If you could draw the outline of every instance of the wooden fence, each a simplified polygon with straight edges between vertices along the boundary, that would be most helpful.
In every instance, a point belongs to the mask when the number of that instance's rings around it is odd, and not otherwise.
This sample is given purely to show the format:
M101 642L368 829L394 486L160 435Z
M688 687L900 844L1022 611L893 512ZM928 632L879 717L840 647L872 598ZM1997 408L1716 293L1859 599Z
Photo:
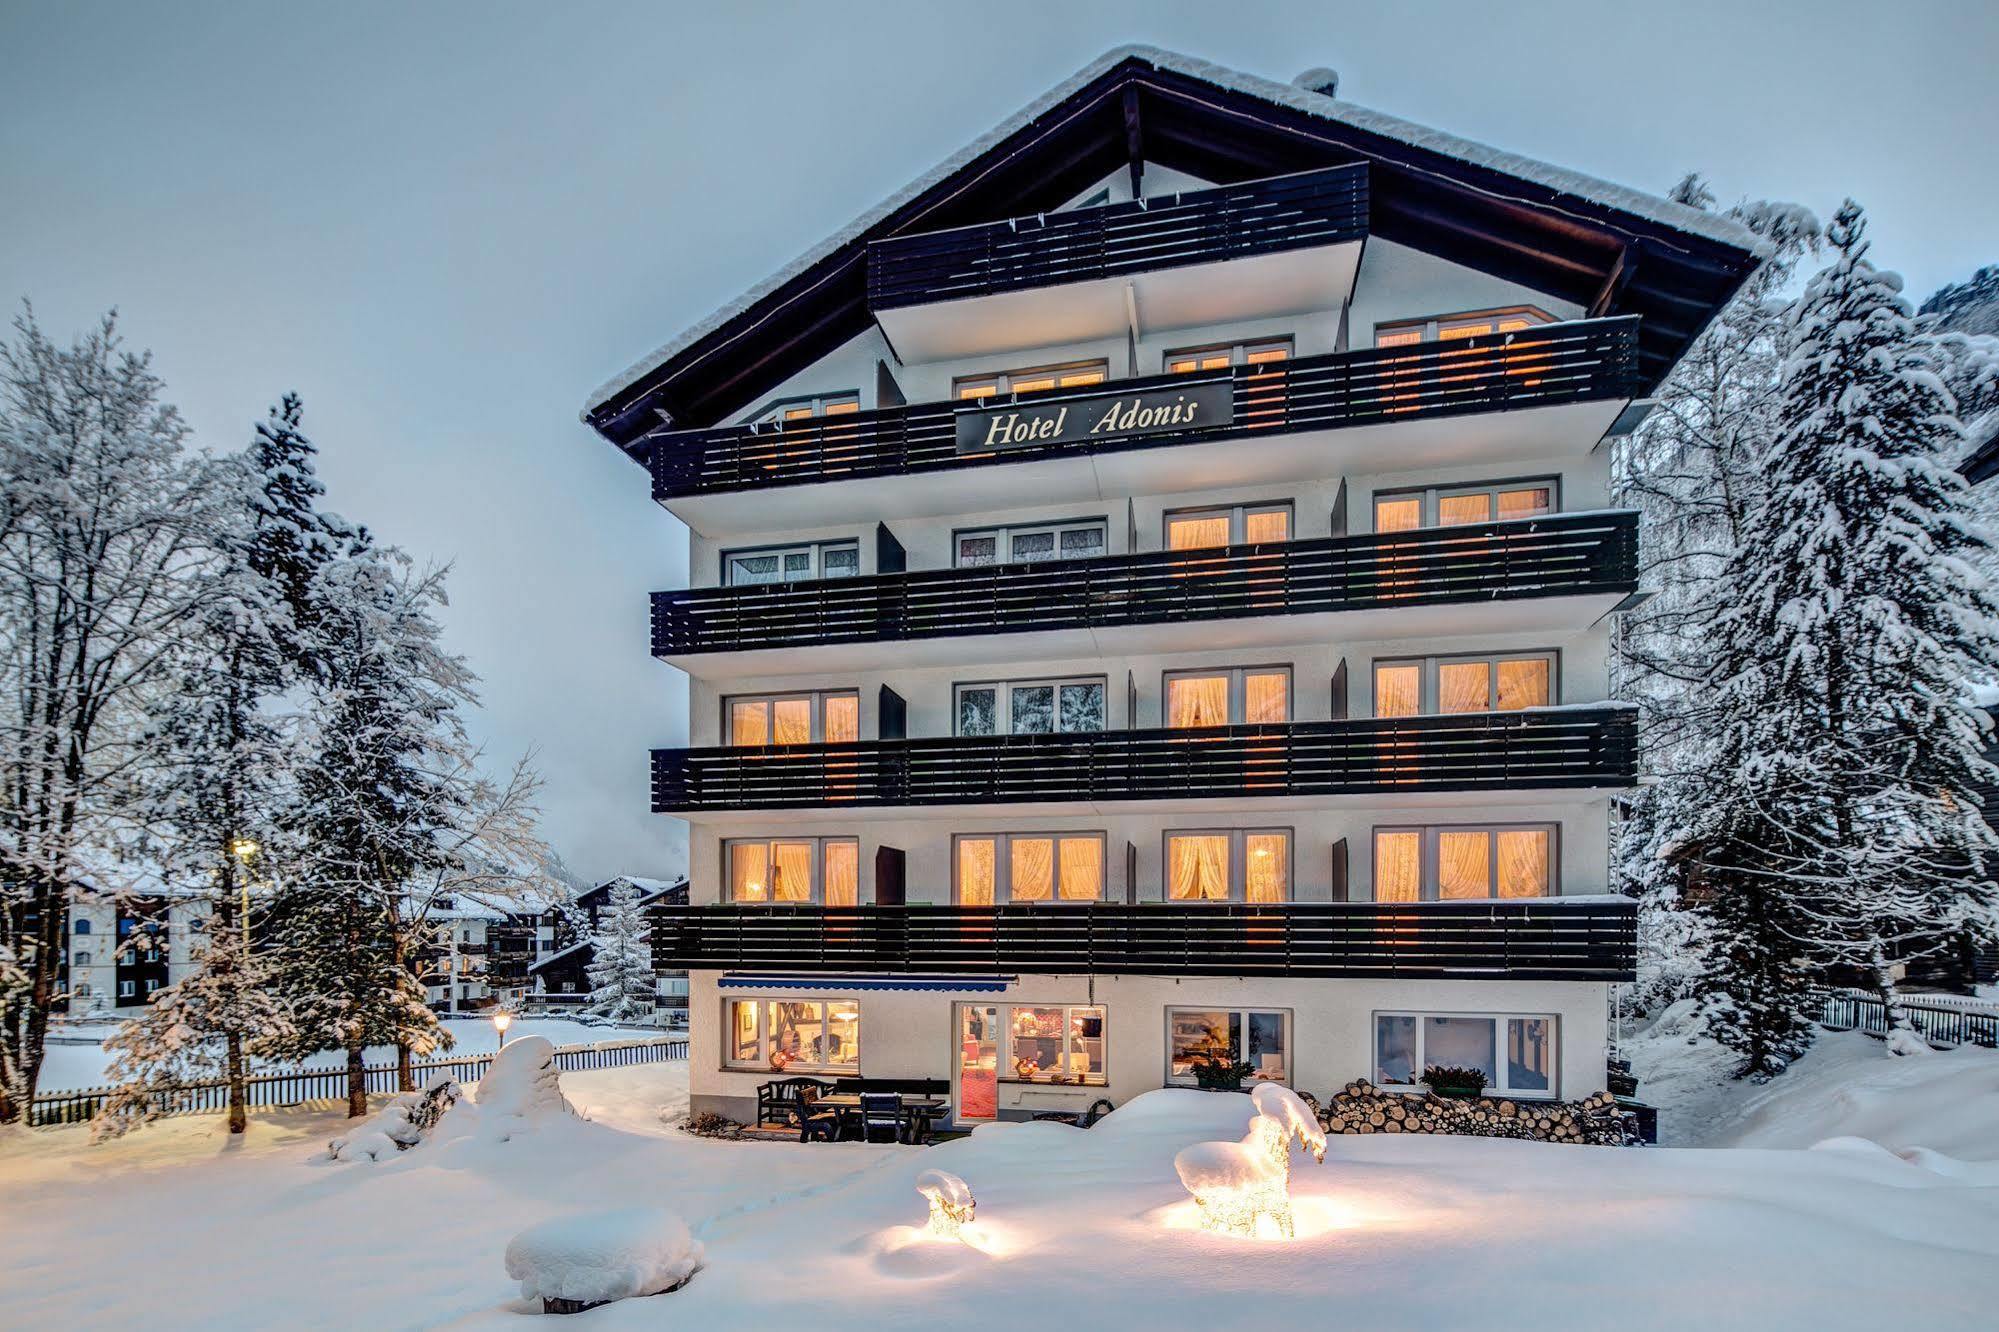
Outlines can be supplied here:
M1911 997L1903 1005L1916 1029L1934 1046L1953 1047L1967 1044L1999 1048L1999 1012L1967 1010L1951 1006L1924 1003ZM1835 1030L1860 1030L1872 1035L1885 1037L1887 1029L1884 1002L1877 996L1850 990L1819 991L1819 1025Z
M345 1100L349 1071L344 1067L297 1067L261 1072L247 1081L248 1104L252 1107L294 1107L316 1102ZM555 1065L565 1072L687 1059L688 1042L683 1038L603 1043L556 1048ZM29 1123L37 1127L85 1123L96 1116L115 1091L109 1087L39 1093L33 1101ZM228 1083L214 1080L154 1092L154 1103L164 1115L219 1112L228 1108ZM440 1073L462 1082L477 1082L496 1056L492 1053L414 1061L414 1081L420 1088ZM394 1064L365 1066L366 1089L373 1095L398 1091L398 1070Z

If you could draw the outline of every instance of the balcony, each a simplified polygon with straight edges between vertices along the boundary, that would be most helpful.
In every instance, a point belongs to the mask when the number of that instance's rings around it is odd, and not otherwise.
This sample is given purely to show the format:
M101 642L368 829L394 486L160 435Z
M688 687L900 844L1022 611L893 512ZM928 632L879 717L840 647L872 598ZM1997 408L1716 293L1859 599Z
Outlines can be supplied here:
M1359 903L945 906L932 904L844 908L713 905L667 908L653 926L654 965L663 969L743 968L806 973L1065 974L1404 979L1464 978L1614 982L1635 978L1636 903L1595 898L1405 904Z
M1638 388L1638 320L1625 317L1552 324L1509 333L1300 358L1280 365L1125 380L1106 388L1039 393L1005 404L926 403L786 424L656 432L646 443L655 499L706 534L963 512L966 468L994 469L979 482L981 498L993 508L1155 492L1161 487L1156 449L1175 446L1173 489L1195 489L1324 478L1352 470L1379 470L1383 453L1394 455L1399 470L1584 455L1598 443ZM1136 395L1214 392L1226 386L1227 408L1179 428L1055 438L991 449L960 446L959 421L1018 406L1043 412L1071 405L1078 419ZM1462 418L1483 414L1493 417L1471 429ZM861 484L884 478L898 478L895 486ZM1232 443L1255 437L1254 450Z
M1351 292L1370 212L1366 166L1351 165L1200 190L873 241L866 250L869 310L903 361L933 361L1125 335L1135 307L1154 330L1340 308Z
M789 809L833 809L984 804L1222 800L1630 787L1636 778L1636 713L1627 707L1600 707L1207 728L868 741L833 744L657 750L652 753L653 810L660 813Z
M1202 646L1249 648L1320 639L1580 628L1594 622L1637 586L1637 515L1612 511L1393 533L1072 560L918 571L796 583L698 588L652 595L652 646L656 656L696 674L798 666L793 649L812 647L814 669L838 669L880 658L867 644L901 642L898 660L913 665L957 659L1138 653L1185 647L1190 622L1216 626L1198 634Z

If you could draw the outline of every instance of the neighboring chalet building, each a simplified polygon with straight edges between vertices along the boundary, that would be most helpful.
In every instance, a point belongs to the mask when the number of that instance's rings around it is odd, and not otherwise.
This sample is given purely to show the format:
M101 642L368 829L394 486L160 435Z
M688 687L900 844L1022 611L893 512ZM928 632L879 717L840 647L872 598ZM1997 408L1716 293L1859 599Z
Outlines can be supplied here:
M193 894L147 893L72 905L67 914L64 954L58 974L58 988L69 997L57 1008L74 1017L115 1013L144 1006L156 991L182 979L190 971L192 938L207 914L204 900Z
M591 941L609 905L611 890L621 883L630 883L640 891L640 904L656 919L660 907L685 906L689 900L689 880L668 881L620 875L577 895L565 911L548 911L540 917L538 957L527 969L529 994L546 1001L581 1003L591 993L587 973L594 952ZM659 1008L686 1010L689 982L686 971L668 967L657 972Z
M1636 714L1607 695L1612 618L1637 595L1636 515L1607 511L1610 441L1644 416L1646 399L1757 262L1753 238L1729 221L1335 101L1325 79L1294 87L1135 47L1109 54L774 278L597 392L585 419L647 470L654 497L691 529L691 587L654 595L653 652L690 676L692 747L653 753L652 807L690 822L692 905L655 910L659 965L690 969L692 1107L747 1119L771 1071L947 1080L959 1126L1191 1083L1196 1060L1230 1046L1256 1077L1326 1094L1356 1077L1412 1088L1427 1064L1476 1065L1508 1097L1579 1097L1604 1087L1608 987L1634 976L1635 904L1607 895L1609 801L1636 780Z

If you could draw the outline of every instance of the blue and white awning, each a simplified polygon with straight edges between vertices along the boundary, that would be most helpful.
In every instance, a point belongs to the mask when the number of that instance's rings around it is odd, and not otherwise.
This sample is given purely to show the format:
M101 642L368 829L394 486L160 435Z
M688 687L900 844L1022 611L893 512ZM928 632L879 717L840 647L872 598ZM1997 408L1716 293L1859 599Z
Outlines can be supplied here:
M810 990L831 992L902 991L1002 992L1018 979L1014 976L976 974L964 975L916 974L873 975L863 974L810 974L747 972L727 972L716 982L720 989Z

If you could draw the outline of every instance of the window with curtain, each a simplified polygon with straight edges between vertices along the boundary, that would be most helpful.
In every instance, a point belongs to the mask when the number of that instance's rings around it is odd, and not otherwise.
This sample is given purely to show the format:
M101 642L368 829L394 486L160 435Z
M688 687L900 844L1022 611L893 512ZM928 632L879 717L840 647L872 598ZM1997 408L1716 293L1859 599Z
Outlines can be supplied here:
M997 1080L1078 1085L1105 1085L1107 1081L1107 1014L1102 1006L1068 1005L1008 1005L973 1011L991 1015L1000 1030L981 1034L1002 1037ZM968 1058L974 1046L969 1034L966 1039Z
M1472 311L1420 319L1390 321L1376 325L1375 345L1379 347L1408 345L1433 340L1455 340L1491 333L1511 332L1555 321L1553 315L1537 307L1517 306L1490 310Z
M852 1073L857 1070L862 1016L858 999L749 1000L731 998L724 1001L725 1059L730 1065L799 1073L816 1071Z
M860 410L860 401L857 393L850 391L813 397L789 400L773 405L754 420L758 425L777 424L789 426L795 423L809 422L815 418L852 415Z
M1380 492L1374 499L1375 530L1377 534L1531 518L1557 511L1560 487L1556 478L1537 478L1528 480Z
M1101 518L1058 523L1033 524L959 532L955 539L955 567L980 567L1006 562L1034 562L1102 557L1107 551L1108 522Z
M723 584L734 586L852 577L859 574L859 545L855 540L803 544L795 546L744 551L725 551L722 555Z
M1375 716L1391 717L1517 710L1556 703L1556 654L1552 651L1380 661L1374 662Z
M1291 1017L1289 1010L1201 1009L1172 1007L1167 1010L1168 1083L1196 1086L1195 1067L1204 1058L1227 1058L1232 1051L1236 1061L1251 1065L1246 1081L1289 1082L1288 1052Z
M1292 503L1283 501L1168 512L1165 516L1165 543L1168 550L1187 550L1290 540Z
M779 838L771 839L732 839L723 843L730 902L793 904L819 902L833 907L858 905L858 841L845 838Z
M1169 672L1165 677L1164 708L1167 727L1176 729L1241 724L1281 724L1291 719L1289 700L1290 671L1288 667L1256 667L1211 671Z
M1499 1095L1534 1098L1555 1094L1557 1018L1547 1015L1406 1013L1375 1014L1375 1082L1385 1088L1417 1088L1425 1069L1432 1066L1470 1067L1485 1072L1489 1091Z
M1080 833L1035 833L959 834L954 840L955 901L964 906L987 906L1006 903L1092 902L1102 900L1104 889L1105 834L1098 832Z
M1165 371L1170 374L1179 374L1227 369L1233 366L1279 364L1291 358L1293 341L1288 337L1167 351L1162 359Z
M1556 828L1553 824L1376 828L1374 835L1375 901L1396 902L1540 898L1556 894L1555 862Z
M1101 732L1106 726L1106 680L1098 677L1062 680L1036 680L962 684L955 687L955 723L958 736Z
M1031 368L962 376L954 380L953 397L963 402L1010 394L1043 392L1061 388L1081 388L1103 383L1107 379L1108 363L1105 359L1057 366Z
M1290 829L1257 829L1253 830L1197 830L1168 832L1165 836L1166 890L1169 901L1245 901L1253 903L1281 903L1291 899L1292 862Z
M733 746L785 745L858 741L858 693L852 690L809 693L730 697L725 704L727 727L726 743Z

